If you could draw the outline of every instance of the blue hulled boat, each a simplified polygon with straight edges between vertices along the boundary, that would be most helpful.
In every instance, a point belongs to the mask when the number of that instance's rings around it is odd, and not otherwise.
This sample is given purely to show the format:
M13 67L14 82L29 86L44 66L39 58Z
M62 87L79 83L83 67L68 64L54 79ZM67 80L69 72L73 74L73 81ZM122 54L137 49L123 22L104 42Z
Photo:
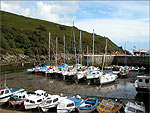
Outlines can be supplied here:
M80 113L89 113L95 110L98 104L98 99L94 98L87 98L87 99L83 101L78 105L77 104L77 108L79 112Z

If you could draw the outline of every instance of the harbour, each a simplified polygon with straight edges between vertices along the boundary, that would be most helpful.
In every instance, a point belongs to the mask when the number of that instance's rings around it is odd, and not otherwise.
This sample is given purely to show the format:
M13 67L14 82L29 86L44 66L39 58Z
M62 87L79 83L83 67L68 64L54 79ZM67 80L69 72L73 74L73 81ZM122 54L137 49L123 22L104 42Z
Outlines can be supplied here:
M0 12L2 18L0 30L1 35L0 54L0 113L46 113L44 112L53 113L150 113L150 48L149 44L150 40L148 32L149 31L147 17L148 2L146 1L138 3L137 1L130 3L127 1L123 3L119 1L108 2L94 1L91 2L87 1L79 1L75 2L69 1L64 2L60 1L56 2L52 1L40 1L30 2L30 6L27 2L17 2L13 4L9 1L2 1L2 9ZM136 8L142 8L140 10Z
M3 74L1 76L0 83L4 83L5 77L6 76L7 83L7 87L14 89L18 89L22 88L27 90L28 91L34 91L40 89L45 90L47 93L52 94L62 94L70 97L75 95L79 95L84 98L90 97L94 97L99 99L100 100L108 98L117 99L121 99L124 101L140 101L144 102L147 112L149 112L149 94L138 94L135 89L134 84L135 78L119 78L116 82L108 84L102 86L96 85L92 85L88 86L87 83L83 83L75 84L75 83L58 80L50 77L45 77L45 75L39 74L38 75L25 73L26 72L17 72L19 73ZM6 106L4 107L1 106L2 109L6 109ZM31 112L29 111L23 111L26 112Z

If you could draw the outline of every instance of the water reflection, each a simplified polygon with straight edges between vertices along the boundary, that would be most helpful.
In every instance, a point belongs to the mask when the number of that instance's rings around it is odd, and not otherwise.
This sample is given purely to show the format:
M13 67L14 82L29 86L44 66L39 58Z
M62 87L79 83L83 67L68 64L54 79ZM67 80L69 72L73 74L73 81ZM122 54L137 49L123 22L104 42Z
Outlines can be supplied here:
M114 84L105 85L97 87L96 86L96 90L100 90L98 91L96 91L94 96L104 96L112 98L117 98L130 99L134 99L136 94L136 89L135 91L134 83L130 82L130 80L128 79L118 79L118 82L112 83Z
M142 93L137 93L135 97L135 100L141 102L143 102L145 106L146 112L150 112L150 107L149 109L150 105L150 94L149 93L145 93L141 94Z

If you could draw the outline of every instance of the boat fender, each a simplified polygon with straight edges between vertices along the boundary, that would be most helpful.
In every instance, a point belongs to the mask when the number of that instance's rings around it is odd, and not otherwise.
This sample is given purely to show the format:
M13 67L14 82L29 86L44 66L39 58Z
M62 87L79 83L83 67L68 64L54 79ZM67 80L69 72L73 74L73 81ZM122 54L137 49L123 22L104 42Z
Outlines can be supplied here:
M19 106L21 106L21 102L19 102Z

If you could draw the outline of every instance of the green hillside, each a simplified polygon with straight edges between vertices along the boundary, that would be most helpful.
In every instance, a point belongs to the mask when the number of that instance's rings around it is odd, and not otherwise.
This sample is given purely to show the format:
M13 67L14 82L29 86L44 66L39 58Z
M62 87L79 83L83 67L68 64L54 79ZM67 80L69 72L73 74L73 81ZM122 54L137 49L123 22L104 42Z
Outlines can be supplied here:
M2 55L7 53L12 54L17 54L19 53L31 56L37 55L37 53L41 55L47 55L48 51L48 33L50 30L52 39L51 37L53 43L51 43L51 50L52 54L54 49L55 51L55 43L56 37L58 37L59 49L60 52L63 52L63 37L65 34L66 40L66 51L70 53L74 53L73 44L73 40L72 31L74 28L75 34L77 51L79 47L79 29L75 27L71 27L58 24L50 22L37 19L29 18L22 16L2 11L0 11L1 19L1 45L0 50ZM86 49L88 45L89 47L89 53L92 46L92 34L84 31L82 31L82 47L84 52L86 53ZM103 37L99 35L95 35L95 53L99 54L104 52L105 44L105 37ZM108 40L108 52L113 52L117 51L122 52L122 50L115 44L110 40Z

